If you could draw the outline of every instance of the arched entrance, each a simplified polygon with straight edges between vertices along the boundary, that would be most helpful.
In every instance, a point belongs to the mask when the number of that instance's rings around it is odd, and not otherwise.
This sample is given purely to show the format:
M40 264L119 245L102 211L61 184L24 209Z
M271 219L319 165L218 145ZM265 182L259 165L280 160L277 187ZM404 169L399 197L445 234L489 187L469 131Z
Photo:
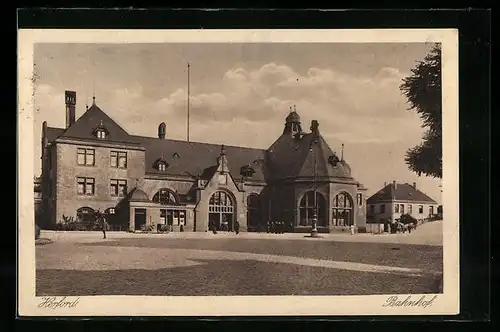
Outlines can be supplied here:
M353 225L353 204L351 196L347 192L338 193L334 198L332 206L333 206L332 223L333 226L349 226Z
M314 191L307 191L303 196L300 201L299 208L299 226L312 226L315 200L314 199ZM325 227L327 218L326 215L326 201L323 195L317 192L316 193L317 222L317 226Z
M235 211L234 202L231 196L227 193L223 191L217 191L210 197L209 204L209 225L213 225L218 231L233 231L234 215Z
M93 209L89 207L82 207L78 209L77 210L77 222L78 222L87 230L91 230L95 228L96 226L96 211Z
M163 205L164 207L160 209L160 218L159 223L168 225L172 230L174 226L187 226L186 213L185 209L180 206L180 201L177 193L170 189L166 188L162 188L154 195L152 201L155 203Z
M261 219L260 199L258 194L250 194L247 198L247 223L248 231L255 231L259 230Z

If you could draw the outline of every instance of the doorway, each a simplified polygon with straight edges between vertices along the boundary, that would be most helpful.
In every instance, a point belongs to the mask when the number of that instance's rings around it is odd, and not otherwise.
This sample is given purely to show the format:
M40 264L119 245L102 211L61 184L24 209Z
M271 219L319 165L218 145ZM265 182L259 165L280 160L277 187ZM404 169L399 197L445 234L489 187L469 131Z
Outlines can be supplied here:
M144 228L146 224L146 209L142 208L136 208L134 214L135 212L135 230L142 230L142 228Z

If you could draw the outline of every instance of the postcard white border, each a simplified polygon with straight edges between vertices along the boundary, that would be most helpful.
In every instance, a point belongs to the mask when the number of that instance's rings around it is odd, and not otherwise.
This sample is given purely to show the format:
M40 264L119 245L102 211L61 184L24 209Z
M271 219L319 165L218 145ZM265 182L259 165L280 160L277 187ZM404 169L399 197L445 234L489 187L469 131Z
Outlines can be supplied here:
M19 218L18 247L19 260L18 271L18 311L20 316L221 316L286 315L426 315L459 314L459 226L458 125L458 29L373 29L351 30L132 30L98 30L20 29L18 33L18 214ZM78 305L73 308L60 308L56 310L38 307L41 297L35 297L35 245L34 241L33 160L34 156L33 137L33 119L34 115L32 78L33 72L33 45L40 42L49 43L168 43L230 43L234 42L271 43L381 43L442 42L443 132L443 204L446 208L443 245L444 259L444 292L438 296L431 307L424 309L420 307L382 307L388 295L355 296L255 296L179 297L121 296L99 296L81 297Z

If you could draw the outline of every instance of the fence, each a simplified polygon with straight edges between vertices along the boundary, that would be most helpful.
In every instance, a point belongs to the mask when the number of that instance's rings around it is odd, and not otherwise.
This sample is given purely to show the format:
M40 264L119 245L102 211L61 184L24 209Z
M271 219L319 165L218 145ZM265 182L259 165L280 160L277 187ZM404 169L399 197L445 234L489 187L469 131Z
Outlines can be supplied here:
M382 223L367 223L366 226L366 232L368 233L379 234L384 232L384 224Z

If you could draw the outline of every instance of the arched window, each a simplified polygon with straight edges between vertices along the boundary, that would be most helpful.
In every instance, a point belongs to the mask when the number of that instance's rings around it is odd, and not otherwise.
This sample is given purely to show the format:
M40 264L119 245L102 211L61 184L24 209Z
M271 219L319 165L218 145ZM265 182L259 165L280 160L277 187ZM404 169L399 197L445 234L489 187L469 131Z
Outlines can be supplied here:
M95 210L89 207L82 207L77 210L77 220L80 222L87 223L94 222L95 220Z
M326 202L324 196L317 192L316 195L316 203L314 198L314 191L307 191L301 199L299 207L299 226L311 226L312 224L315 202L316 204L317 212L317 226L326 226L326 213L327 211L326 206Z
M333 206L333 218L332 222L333 226L348 226L353 225L353 206L352 199L348 193L343 192L336 195L334 198L332 206Z
M178 202L175 194L169 189L163 188L158 191L153 197L153 201L154 203L158 203L164 205L178 205Z
M231 196L227 193L223 191L217 191L210 197L209 202L209 229L215 229L223 231L233 231L234 214L235 210L234 206L234 202Z
M233 213L234 211L233 201L230 195L223 191L216 191L211 197L209 201L209 212L212 213Z
M260 202L259 195L255 194L250 194L247 198L247 218L248 226L258 226L260 222L261 217L260 208Z

